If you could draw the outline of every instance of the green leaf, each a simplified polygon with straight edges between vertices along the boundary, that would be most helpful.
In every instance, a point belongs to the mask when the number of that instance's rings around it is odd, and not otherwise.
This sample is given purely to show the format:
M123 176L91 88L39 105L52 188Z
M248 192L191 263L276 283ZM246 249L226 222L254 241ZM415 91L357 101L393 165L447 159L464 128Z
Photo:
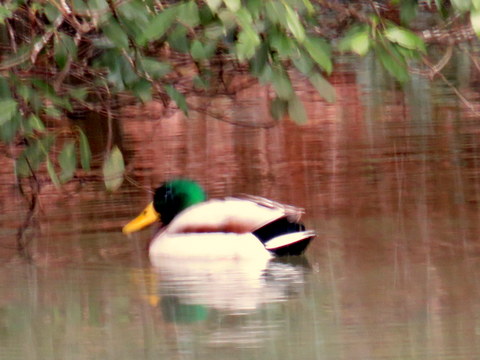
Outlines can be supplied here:
M10 87L9 81L11 81L13 77L8 76L8 78L4 77L8 74L2 74L4 75L0 75L0 100L6 99L10 99L12 97L12 93ZM19 82L15 81L15 85L18 87L26 87L26 86Z
M260 45L257 49L254 56L250 59L250 72L255 76L259 76L262 72L267 63L268 59L268 46L265 42L261 44Z
M184 113L187 117L188 115L188 107L184 95L179 92L178 91L175 87L169 84L165 86L165 89L168 95L177 105Z
M152 86L150 82L144 79L139 79L139 81L133 86L132 90L135 96L137 96L143 103L150 101L152 98Z
M90 166L92 155L88 139L83 131L79 128L78 130L79 134L79 140L80 156L80 160L82 168L86 171L90 171Z
M276 93L279 98L283 100L287 100L291 99L294 95L294 91L289 77L285 71L277 70L278 71L273 71L272 75L272 84Z
M84 12L88 10L88 8L84 1L85 0L73 0L72 3L72 7L75 12Z
M258 34L253 31L247 30L242 30L238 37L238 41L236 45L236 52L237 56L240 61L251 59L254 55L257 47L261 42Z
M471 0L453 0L450 2L454 5L452 6L461 13L463 13L469 10L470 10L471 4Z
M324 69L327 73L331 73L333 66L330 57L330 48L328 44L324 39L311 37L306 37L303 45L314 61Z
M32 96L32 92L33 92L32 88L23 84L18 84L16 88L16 91L17 93L24 101L29 102ZM2 98L5 98L5 96L2 96Z
M4 100L0 100L0 110L1 108L0 117L0 126L11 120L13 116L17 113L17 102L13 99L2 99Z
M45 14L50 22L53 23L54 23L58 16L60 16L60 12L59 11L54 5L50 3L46 3L44 8Z
M60 38L60 36L55 36L54 39L54 55L55 61L60 69L63 69L68 59L68 54L69 54L64 43Z
M210 41L203 44L204 48L205 57L208 59L209 59L216 53L217 49L217 41Z
M69 95L73 98L77 100L82 101L87 97L88 93L88 89L85 87L77 87L69 90Z
M161 62L153 58L144 57L141 59L141 63L143 67L143 69L151 78L155 79L159 79L163 77L169 73L172 69L170 64L166 62Z
M328 102L331 103L335 102L336 95L335 90L335 89L324 77L317 73L315 73L308 77L309 80L316 89L321 96Z
M190 52L191 55L193 59L197 60L201 60L206 58L205 53L205 51L202 43L198 40L194 40L191 45Z
M184 53L188 53L190 49L189 41L188 36L188 30L184 25L178 24L174 29L168 36L168 42L173 49L180 52Z
M359 33L351 39L351 50L361 56L363 56L367 54L369 50L370 46L370 41L369 36L367 32L361 32L363 33Z
M228 9L233 12L237 12L241 7L242 5L240 0L224 0L224 2Z
M405 59L395 50L393 46L389 46L388 51L382 47L376 47L376 53L382 64L387 71L399 81L403 82L407 81L410 77L409 78L408 68Z
M15 116L9 121L8 121L2 125L0 125L0 140L6 143L10 143L14 140L18 130L19 130L20 126L19 116Z
M221 21L223 27L227 33L233 31L237 32L238 31L237 22L241 22L240 21L238 17L238 14L232 12L227 9L221 9L218 13L218 17Z
M13 10L17 9L16 8L16 6L12 6L0 5L0 24L5 24L5 20L9 18L13 15Z
M252 16L249 11L245 8L240 8L237 12L233 13L231 13L237 21L238 25L245 30L255 32L253 20Z
M124 49L129 47L129 40L127 35L119 24L115 19L116 18L110 17L102 26L102 30L105 35L117 48Z
M37 115L33 114L31 114L28 119L27 122L30 128L34 130L36 130L42 132L45 130L45 126L41 120Z
M65 143L58 157L58 160L61 168L60 181L62 183L68 182L73 176L76 168L76 164L75 143L70 141Z
M143 1L135 0L120 2L115 3L115 7L118 15L121 20L123 24L126 19L130 24L134 23L142 27L147 25L149 17L151 10Z
M30 98L29 102L32 109L35 113L40 113L42 110L44 105L40 96L38 92L37 91L33 91Z
M269 84L273 83L274 72L272 66L267 62L264 66L260 74L256 75L259 77L260 82L262 85Z
M44 108L45 114L51 117L56 118L60 118L62 115L62 113L57 107L53 106L46 106L48 107Z
M67 51L69 56L73 59L77 59L77 46L75 43L74 39L70 36L62 32L60 33L59 34L59 39L63 44L63 45Z
M33 140L22 152L16 161L16 166L15 171L18 176L26 177L32 175L32 171L36 171L41 163L46 157L55 138L53 135L48 135L42 138Z
M60 111L55 107L60 107L68 111L72 111L72 107L71 104L66 96L58 96L55 91L51 84L41 80L37 79L33 79L32 83L41 95L50 100L52 104L48 106L45 111L54 116L58 116L57 111Z
M304 106L301 100L296 96L295 96L288 101L288 112L289 116L295 123L300 124L305 124L307 121L307 117Z
M104 181L107 191L115 191L120 187L123 182L125 168L123 156L120 150L117 146L114 146L112 150L108 153L104 161L103 170Z
M204 33L206 38L212 40L216 40L224 36L226 32L224 27L218 23L214 23L209 25L205 27Z
M57 175L53 164L51 160L47 157L46 164L47 170L51 180L55 187L59 188L61 184L60 185L60 181Z
M308 76L312 70L314 65L313 61L312 61L311 57L306 54L304 50L300 49L297 49L294 54L292 54L290 58L297 69L303 74Z
M46 95L50 95L55 93L53 86L47 82L38 78L33 78L31 81L34 86L43 94Z
M211 9L209 6L201 6L199 9L199 13L200 23L201 25L206 26L212 23L212 22L216 22L216 15Z
M290 31L297 40L301 43L304 41L305 37L305 30L298 16L298 15L288 4L284 3L285 9L285 19L287 23L287 26Z
M144 45L147 41L151 41L160 39L169 29L173 23L176 17L178 8L173 6L164 10L158 14L153 18L145 29L143 33L137 40L140 45Z
M435 0L435 4L438 10L438 13L445 17L447 14L445 12L444 0Z
M347 51L351 51L356 53L361 56L363 56L367 54L370 48L369 27L367 26L360 26L356 25L351 28L347 33L344 38L340 41L338 46L339 50L343 52Z
M477 10L472 11L470 14L470 21L473 29L478 38L480 38L480 10L477 9Z
M252 17L257 18L259 17L263 9L264 5L262 0L246 0L246 5L245 3L246 8L252 16Z
M5 76L6 74L3 75L0 75L0 100L9 99L13 98L12 97L12 93L10 89L10 86L9 81L12 78L8 79ZM26 88L28 87L22 84L23 83L19 83L15 85L17 85L17 89L16 89L18 94L21 94L19 88ZM28 89L24 89L24 91L30 93L27 91L31 89L29 86Z
M275 120L281 120L285 115L288 109L288 101L283 100L277 97L271 102L270 107L270 113Z
M408 49L421 51L425 53L426 51L425 45L422 39L415 34L411 31L400 27L395 26L391 26L385 30L385 37L392 42L399 44L399 45Z
M208 5L211 10L211 11L215 13L220 7L222 4L222 0L206 0L207 5Z
M204 90L209 88L210 83L208 79L197 75L193 79L193 84L196 89L200 89Z
M418 4L418 0L402 0L400 3L400 16L402 24L406 24L410 23L410 21L414 19L417 13Z
M91 10L95 12L103 11L107 9L108 7L108 2L107 4L106 0L88 0L88 5Z
M290 56L293 50L296 46L293 44L293 40L291 39L283 33L279 31L276 31L271 33L270 38L270 43L271 47L275 49L281 57L286 57Z
M308 0L303 0L303 4L305 7L309 15L312 15L315 11L315 9L312 3Z
M199 10L197 5L195 1L189 1L179 6L178 11L178 19L181 23L186 25L190 27L194 27L199 25L200 21L199 14Z
M265 3L265 12L267 17L272 23L276 24L280 24L285 22L285 10L281 3L278 1L268 1L266 2Z

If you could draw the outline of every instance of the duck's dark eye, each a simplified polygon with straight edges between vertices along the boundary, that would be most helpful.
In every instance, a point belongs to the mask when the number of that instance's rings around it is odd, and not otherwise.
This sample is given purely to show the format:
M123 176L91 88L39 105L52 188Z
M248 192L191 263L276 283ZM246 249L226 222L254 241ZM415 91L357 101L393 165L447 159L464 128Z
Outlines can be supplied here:
M171 198L173 193L171 188L167 188L165 192L165 195L164 196L166 201L168 198Z

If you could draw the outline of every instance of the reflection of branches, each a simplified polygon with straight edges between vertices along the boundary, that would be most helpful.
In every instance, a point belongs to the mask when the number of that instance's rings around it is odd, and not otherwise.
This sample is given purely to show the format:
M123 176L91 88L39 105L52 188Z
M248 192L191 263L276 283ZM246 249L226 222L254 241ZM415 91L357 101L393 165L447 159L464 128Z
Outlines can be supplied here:
M439 76L445 84L449 86L455 93L462 102L470 111L477 116L480 116L480 112L476 110L474 106L458 89L454 84L447 79L443 73L438 73Z
M461 49L467 54L477 70L480 72L480 62L479 64L478 59L465 49Z
M105 87L107 94L106 106L104 106L107 112L107 121L108 131L107 138L106 151L108 154L112 150L113 136L113 120L111 110L112 106L111 101L111 94L107 84Z
M437 75L449 88L451 88L460 100L471 112L477 116L479 116L480 112L476 110L474 106L460 91L452 82L448 80L444 74L441 71L446 65L450 60L453 53L453 45L450 45L445 53L438 63L434 65L425 57L422 59L425 65L429 67L429 71L416 71L416 73L426 76L431 80ZM468 52L467 52L477 69L480 70L480 66L475 58Z
M30 197L28 197L24 190L21 182L17 180L17 184L20 192L23 197L28 203L28 211L26 216L22 224L18 229L17 234L17 250L21 256L30 261L32 258L29 249L29 245L32 239L32 237L27 238L26 231L30 228L34 221L34 216L37 210L38 198L40 191L41 186L30 164L26 158L26 161L29 167L32 175L29 179L31 192Z
M444 29L437 28L424 30L419 33L420 37L427 43L450 44L457 44L473 40L476 36L474 31L470 24L466 25L460 26Z
M409 70L412 74L413 73L428 77L431 80L438 74L442 71L443 68L447 65L451 58L453 54L453 45L449 45L441 59L435 64L432 64L428 58L424 56L422 58L423 63L428 67L428 70L417 69L410 67Z
M236 126L250 128L261 128L265 129L274 127L279 123L275 120L264 123L258 123L254 122L250 123L234 121L229 119L224 116L211 111L207 109L207 106L195 106L188 104L189 109L208 116L217 120L231 124Z
M321 6L330 10L332 10L338 13L341 13L346 16L355 18L361 22L366 23L371 23L371 19L365 14L358 10L358 5L351 5L347 3L341 3L337 1L314 1Z

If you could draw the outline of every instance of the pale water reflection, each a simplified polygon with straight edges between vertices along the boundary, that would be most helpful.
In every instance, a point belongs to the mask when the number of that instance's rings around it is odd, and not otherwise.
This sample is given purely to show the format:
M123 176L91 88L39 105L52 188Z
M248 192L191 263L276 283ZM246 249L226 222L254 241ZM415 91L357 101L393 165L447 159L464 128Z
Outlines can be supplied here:
M230 264L215 268L196 264L197 272L188 264L177 273L180 265L160 269L92 264L88 266L38 267L15 263L4 266L0 274L0 359L317 359L475 359L479 353L478 280L480 273L480 260L456 257L421 264L405 261L394 266L380 259L366 262L348 261L339 249L332 248L311 262L276 261L246 268Z

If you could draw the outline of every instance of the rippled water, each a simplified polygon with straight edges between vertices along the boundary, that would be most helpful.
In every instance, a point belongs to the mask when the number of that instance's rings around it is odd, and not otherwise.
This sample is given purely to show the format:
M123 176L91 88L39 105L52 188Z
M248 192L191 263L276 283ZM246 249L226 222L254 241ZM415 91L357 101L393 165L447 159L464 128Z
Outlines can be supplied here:
M208 105L208 113L196 112L187 120L177 113L164 112L160 103L123 107L118 115L121 142L127 161L129 179L118 193L106 194L99 182L90 181L69 183L61 193L45 182L42 188L36 221L27 233L32 261L28 262L16 257L15 235L26 214L26 205L16 190L11 174L12 160L0 158L0 359L458 359L474 359L480 356L479 239L479 120L454 96L452 89L414 77L403 93L368 60L352 68L347 65L331 77L339 97L334 105L323 102L300 78L295 83L306 105L310 123L299 127L287 119L272 128L268 115L269 92L256 86L243 91L237 96L189 99L196 108ZM145 248L154 230L147 230L129 240L119 232L122 225L144 207L150 196L148 190L174 176L187 176L201 182L212 197L244 193L256 194L306 208L305 224L319 233L303 259L266 262L165 263L155 268L149 264ZM469 87L461 90L472 95L475 88Z

